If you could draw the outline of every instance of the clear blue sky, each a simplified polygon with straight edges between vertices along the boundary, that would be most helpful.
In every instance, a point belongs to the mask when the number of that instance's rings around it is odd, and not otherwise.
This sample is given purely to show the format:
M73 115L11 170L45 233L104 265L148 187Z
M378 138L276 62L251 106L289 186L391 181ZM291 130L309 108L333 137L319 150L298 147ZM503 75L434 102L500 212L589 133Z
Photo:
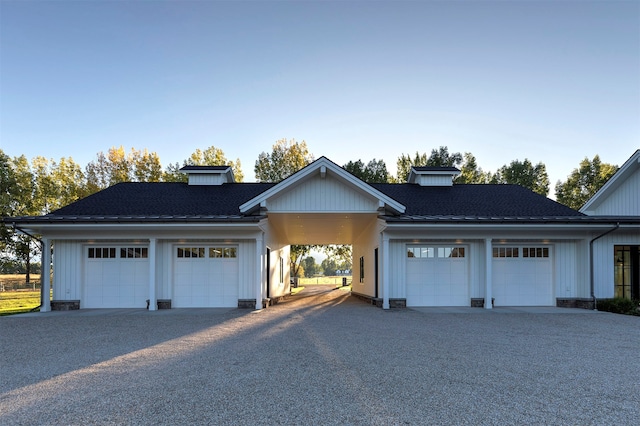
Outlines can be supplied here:
M254 181L253 166L260 152L269 150L278 138L305 140L316 158L323 155L342 165L350 160L384 159L393 173L397 157L404 153L426 152L445 144L451 152L472 152L483 170L493 171L515 159L546 163L552 190L557 180L564 180L583 158L599 154L603 161L620 165L640 146L640 1L459 1L365 2L67 1L0 1L0 148L9 156L71 157L82 166L113 145L158 152L163 164L183 161L196 149L216 145L231 159L241 158L247 181Z

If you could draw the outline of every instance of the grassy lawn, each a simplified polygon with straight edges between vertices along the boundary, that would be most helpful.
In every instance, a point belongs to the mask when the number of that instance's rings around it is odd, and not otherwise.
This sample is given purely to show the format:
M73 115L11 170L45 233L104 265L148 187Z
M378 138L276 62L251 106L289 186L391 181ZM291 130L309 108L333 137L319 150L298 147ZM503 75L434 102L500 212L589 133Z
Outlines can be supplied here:
M40 290L36 291L20 291L0 292L0 315L5 315L28 312L40 305Z
M7 315L28 312L40 305L40 289L33 290L36 284L39 288L40 280L40 274L31 274L31 281L29 285L25 284L25 274L17 275L0 274L0 315Z

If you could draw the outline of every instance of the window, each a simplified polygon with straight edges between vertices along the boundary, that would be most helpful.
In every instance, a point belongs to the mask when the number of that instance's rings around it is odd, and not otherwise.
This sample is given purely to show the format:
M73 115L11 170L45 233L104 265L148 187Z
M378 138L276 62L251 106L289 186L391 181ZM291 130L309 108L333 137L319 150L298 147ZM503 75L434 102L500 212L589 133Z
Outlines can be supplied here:
M519 248L517 247L494 247L493 250L493 257L496 258L515 258L519 257Z
M177 257L180 258L204 258L205 256L205 251L204 247L194 247L192 248L178 248L177 251Z
M148 258L148 248L144 247L130 247L128 248L120 248L120 258Z
M407 257L412 258L451 258L464 258L466 253L464 247L407 247Z
M282 256L279 258L280 264L280 268L279 272L280 284L283 284L284 282L284 259Z
M636 245L615 245L614 250L614 297L630 299L640 299L640 246Z
M547 247L524 247L523 250L523 257L526 258L548 258L549 256L549 248Z
M361 284L362 283L364 282L364 257L362 256L359 261L360 265L360 274L359 278Z
M116 258L116 247L89 247L88 250L88 258L92 259L96 258Z
M237 258L237 249L234 247L211 247L207 250L209 251L209 258Z

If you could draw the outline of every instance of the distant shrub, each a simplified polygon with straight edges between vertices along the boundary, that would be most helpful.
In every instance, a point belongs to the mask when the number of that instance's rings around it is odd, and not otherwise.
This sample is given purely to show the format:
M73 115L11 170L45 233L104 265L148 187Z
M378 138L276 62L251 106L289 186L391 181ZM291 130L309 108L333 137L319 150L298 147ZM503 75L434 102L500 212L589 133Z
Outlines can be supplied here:
M622 314L632 315L636 315L640 316L640 301L623 298L615 298L611 299L597 299L597 308L599 311L603 311Z

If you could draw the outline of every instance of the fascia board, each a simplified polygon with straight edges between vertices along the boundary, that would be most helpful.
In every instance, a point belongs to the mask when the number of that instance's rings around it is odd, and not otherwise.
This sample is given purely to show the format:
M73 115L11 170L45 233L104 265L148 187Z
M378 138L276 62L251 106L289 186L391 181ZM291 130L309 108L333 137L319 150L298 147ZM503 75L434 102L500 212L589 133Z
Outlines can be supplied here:
M630 157L608 181L578 210L582 213L590 212L602 203L609 195L612 192L626 179L628 175L634 172L638 168L640 168L640 148Z
M241 232L247 231L252 232L259 230L260 222L253 222L249 223L173 223L163 224L121 223L99 224L95 223L89 224L25 224L18 227L27 231L44 235L48 235L54 233L83 233L94 232L99 233L120 231L131 233L169 232L182 231L186 232L195 231L209 231L218 232L222 231Z

